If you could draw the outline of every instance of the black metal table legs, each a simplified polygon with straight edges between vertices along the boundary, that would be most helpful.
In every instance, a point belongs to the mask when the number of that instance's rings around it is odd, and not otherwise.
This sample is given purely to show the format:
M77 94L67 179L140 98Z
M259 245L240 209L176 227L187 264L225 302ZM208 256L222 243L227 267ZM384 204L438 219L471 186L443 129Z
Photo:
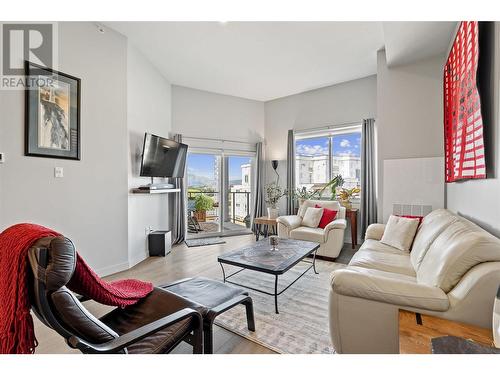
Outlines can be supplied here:
M275 309L275 313L278 314L279 314L278 307L278 275L275 275L275 282L274 295Z
M219 262L222 270L223 278L224 283L229 283L248 289L268 295L272 296L274 297L275 311L276 314L279 314L278 303L278 296L285 292L289 288L297 281L306 273L312 268L315 274L319 274L318 273L315 266L316 255L317 249L313 253L313 257L312 262L304 259L300 261L306 263L312 264L289 284L285 288L278 292L278 288L279 274L275 274L274 291L273 293L263 290L244 285L233 281L229 281L229 278L247 269L248 268L242 268L228 275L227 276L222 262ZM260 272L255 270L253 271Z

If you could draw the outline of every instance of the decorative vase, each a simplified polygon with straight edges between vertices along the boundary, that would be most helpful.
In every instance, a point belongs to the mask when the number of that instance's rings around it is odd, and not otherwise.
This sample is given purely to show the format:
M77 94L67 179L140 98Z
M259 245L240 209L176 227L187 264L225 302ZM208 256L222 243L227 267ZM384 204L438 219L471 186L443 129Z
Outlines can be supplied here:
M279 237L275 235L273 235L269 237L269 241L271 246L271 251L275 251L278 250L277 247L279 243Z
M279 210L276 208L269 207L267 208L268 214L268 218L271 219L276 219L279 215Z
M351 209L352 207L352 203L350 201L346 200L342 201L341 200L340 204L347 209Z

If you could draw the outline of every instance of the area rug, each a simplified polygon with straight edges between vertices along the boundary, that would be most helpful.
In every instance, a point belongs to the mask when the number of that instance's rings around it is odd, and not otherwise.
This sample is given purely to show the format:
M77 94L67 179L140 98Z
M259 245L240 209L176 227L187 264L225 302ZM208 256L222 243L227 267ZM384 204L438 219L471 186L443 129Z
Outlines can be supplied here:
M195 247L211 245L218 244L222 244L226 242L226 241L219 237L212 237L208 238L190 239L186 239L185 242L188 247Z
M215 323L220 326L257 343L283 354L307 354L318 353L327 354L334 353L329 334L328 303L328 297L330 285L330 275L333 270L346 267L342 264L318 260L316 266L318 274L314 274L312 269L282 294L278 298L279 315L274 312L274 297L248 290L253 300L256 325L256 332L251 332L247 330L245 310L243 306L238 306L222 314L216 319ZM269 291L274 291L274 276L249 270L245 270L232 277L231 281ZM304 263L298 265L280 277L278 291L295 279L308 265ZM229 273L237 268L225 265Z

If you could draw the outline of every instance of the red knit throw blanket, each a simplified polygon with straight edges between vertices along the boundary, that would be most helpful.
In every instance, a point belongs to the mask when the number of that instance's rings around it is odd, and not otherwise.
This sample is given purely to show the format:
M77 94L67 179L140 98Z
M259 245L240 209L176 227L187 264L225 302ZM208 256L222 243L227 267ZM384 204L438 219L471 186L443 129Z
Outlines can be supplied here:
M31 245L39 239L48 236L61 236L60 234L50 229L34 224L17 224L0 233L0 354L21 354L34 353L37 342L34 333L33 321L30 312L30 303L28 295L28 261L27 252ZM75 272L66 287L77 293L103 304L122 307L134 304L147 295L153 290L153 284L136 280L123 280L107 282L98 277L78 254Z

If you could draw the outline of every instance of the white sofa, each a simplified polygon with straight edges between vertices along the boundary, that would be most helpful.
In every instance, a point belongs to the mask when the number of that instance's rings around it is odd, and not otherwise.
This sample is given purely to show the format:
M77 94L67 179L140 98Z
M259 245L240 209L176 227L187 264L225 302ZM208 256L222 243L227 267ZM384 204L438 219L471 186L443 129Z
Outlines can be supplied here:
M426 216L419 228L410 253L379 243L385 228L384 224L372 224L367 230L364 243L346 268L332 272L329 300L330 333L333 345L338 353L398 353L398 308L491 328L494 298L500 283L500 240L471 222L444 209L438 209Z
M320 247L316 254L323 257L335 259L341 251L344 241L344 233L346 226L345 213L345 209L336 201L306 200L302 204L297 215L280 216L277 220L278 224L278 236L281 238L288 238L311 241L319 243ZM328 209L338 211L336 218L324 228L314 228L306 227L301 225L303 216L307 207L313 207L317 204Z

